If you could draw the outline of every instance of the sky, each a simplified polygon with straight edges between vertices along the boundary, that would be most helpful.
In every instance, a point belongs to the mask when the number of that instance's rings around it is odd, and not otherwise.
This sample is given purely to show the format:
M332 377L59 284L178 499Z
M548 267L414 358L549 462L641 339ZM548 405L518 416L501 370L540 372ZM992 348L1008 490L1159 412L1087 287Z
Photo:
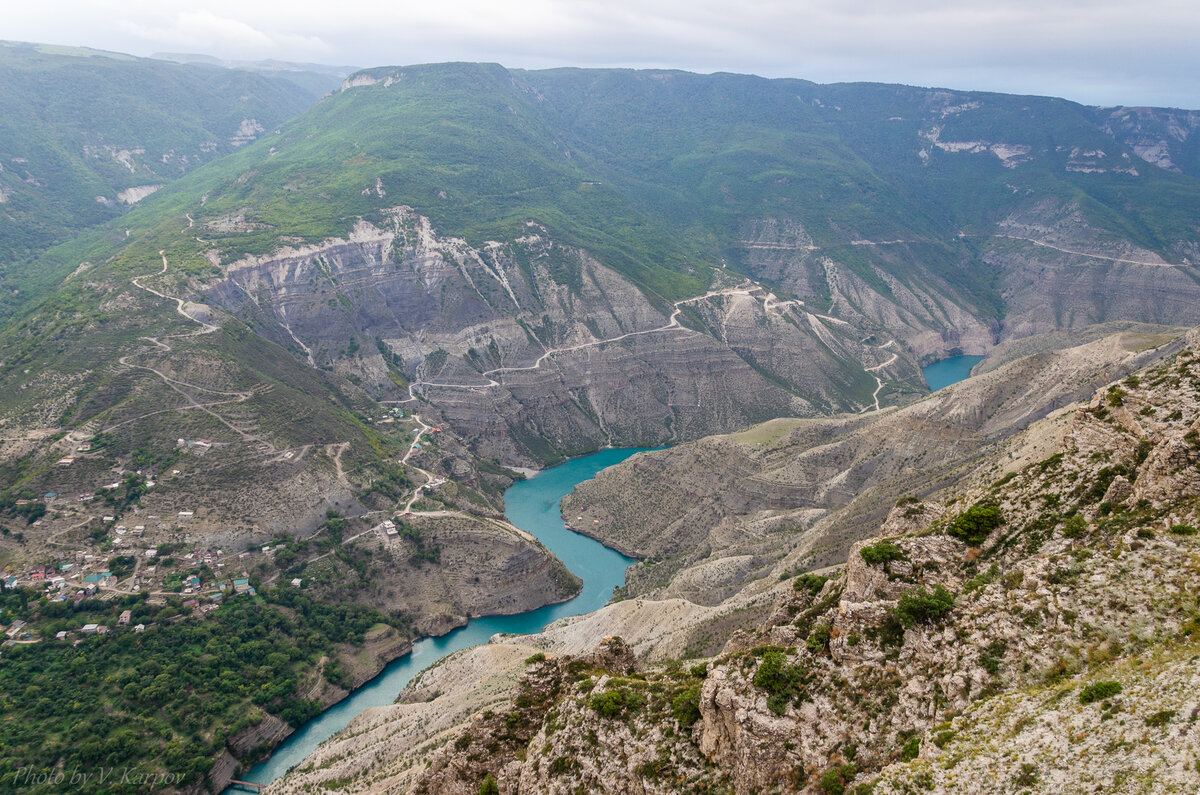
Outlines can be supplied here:
M701 72L726 71L834 82L859 80L1058 96L1095 105L1161 105L1200 109L1200 3L1195 0L992 0L607 0L353 0L349 2L302 0L0 0L0 38L91 47L147 56L160 51L202 53L226 59L276 59L367 67L457 60L498 62L510 67L539 68L559 66L675 68Z

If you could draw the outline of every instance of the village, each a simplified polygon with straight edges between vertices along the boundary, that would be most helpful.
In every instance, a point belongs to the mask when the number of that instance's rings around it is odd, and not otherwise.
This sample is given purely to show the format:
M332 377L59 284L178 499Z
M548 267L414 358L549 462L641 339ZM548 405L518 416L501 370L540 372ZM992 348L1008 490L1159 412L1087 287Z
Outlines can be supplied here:
M277 541L231 550L202 542L209 535L202 508L192 507L167 515L145 512L140 504L141 495L178 479L184 473L176 467L154 472L116 468L108 471L115 480L72 495L50 490L38 497L16 498L9 507L17 516L28 517L31 531L46 527L46 543L37 565L8 563L0 573L0 593L30 588L50 602L77 607L86 600L110 601L138 595L150 605L175 605L198 619L213 611L231 596L257 593L250 572L256 572L271 584L285 567L273 558L287 545ZM410 515L414 502L446 483L446 478L418 469L428 480L414 489L406 505L400 504L391 518L375 521L346 541L371 533L385 544L398 544L404 539L403 517ZM55 641L73 640L127 628L135 633L145 630L144 624L130 624L130 610L124 610L114 626L82 621L77 629L55 632ZM58 458L54 470L65 474L84 461L102 458L96 437L86 441L71 441L73 454ZM14 620L6 626L0 621L1 645L46 641L24 621ZM203 456L216 446L210 439L179 439L175 442L179 453ZM394 408L373 421L382 425L408 418L405 411ZM404 461L421 452L421 432L414 433ZM303 588L303 578L293 577L287 580L292 587ZM422 427L422 432L440 432L441 428Z

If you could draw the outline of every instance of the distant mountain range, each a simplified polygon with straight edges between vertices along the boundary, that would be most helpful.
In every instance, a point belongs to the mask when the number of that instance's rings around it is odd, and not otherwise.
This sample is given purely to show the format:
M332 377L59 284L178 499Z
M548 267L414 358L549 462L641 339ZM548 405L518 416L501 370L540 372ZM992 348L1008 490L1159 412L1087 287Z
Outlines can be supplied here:
M1200 113L1175 109L1087 107L1060 99L873 84L838 84L658 70L518 70L468 63L373 68L348 74L304 64L174 62L8 42L0 48L0 508L0 564L56 566L77 551L103 557L130 541L115 534L123 513L152 515L136 543L157 551L195 546L241 551L263 587L302 578L322 604L370 606L350 641L337 632L258 671L265 690L222 705L247 716L229 753L217 738L187 757L187 775L247 757L359 680L413 636L441 632L479 613L521 610L568 595L576 583L542 546L504 524L502 493L518 473L603 447L683 443L785 417L784 425L655 457L655 481L632 497L649 519L612 523L610 541L665 564L633 575L629 592L716 601L780 567L828 564L883 516L918 457L930 490L1037 418L1137 365L1144 340L1160 345L1200 322ZM897 413L884 410L927 395L920 366L956 353L987 354L984 368L1041 353L979 383L974 404L946 396ZM342 673L379 619L396 632L353 677ZM819 529L802 551L788 534L846 505L859 513ZM784 510L795 523L759 539L758 512ZM1116 331L1133 336L1066 354L1051 353ZM693 500L678 506L678 479L700 468ZM332 653L314 698L298 695ZM595 487L630 484L628 468ZM735 628L723 619L706 649Z

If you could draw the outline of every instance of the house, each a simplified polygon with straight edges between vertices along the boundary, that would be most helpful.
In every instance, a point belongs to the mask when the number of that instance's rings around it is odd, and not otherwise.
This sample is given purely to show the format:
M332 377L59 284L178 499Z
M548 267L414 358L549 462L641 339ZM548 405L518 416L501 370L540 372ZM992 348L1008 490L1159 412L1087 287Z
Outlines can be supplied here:
M75 458L71 457L63 457L57 461L57 465L62 466L70 466L75 462Z
M52 587L59 590L63 589L67 587L66 579L61 576L55 576L50 579L50 583Z
M7 638L15 638L22 634L22 630L26 626L26 622L18 619L13 621L6 631Z
M302 585L302 578L295 578L291 580L291 586L295 588L300 588Z
M14 576L10 576L3 578L3 587L10 590L13 590L19 587L19 580Z
M68 632L64 630L57 632L55 636L56 640L64 640L68 637Z
M87 623L81 628L81 632L85 634L96 634L98 629L99 624L93 623Z
M157 555L157 549L147 549L145 552L145 557L150 558L155 558Z
M77 446L77 452L89 452L91 449L91 442L85 442Z
M84 594L88 597L94 596L98 592L98 587L94 582L85 586L84 590Z
M382 524L384 530L386 535L391 536L397 535L397 529L395 523L389 520L385 520Z
M89 502L95 499L95 495L88 493L82 493L78 494L76 498L78 502L82 503Z
M98 625L96 628L96 633L101 635L108 634L109 628L105 625Z
M233 589L235 593L241 594L252 590L248 578L239 578L233 580Z
M142 633L145 629L145 624L140 623L134 626L134 633Z
M192 519L194 516L194 511L180 511L177 516L179 521L186 521Z
M118 624L120 626L129 626L131 619L131 610L126 609L119 615Z

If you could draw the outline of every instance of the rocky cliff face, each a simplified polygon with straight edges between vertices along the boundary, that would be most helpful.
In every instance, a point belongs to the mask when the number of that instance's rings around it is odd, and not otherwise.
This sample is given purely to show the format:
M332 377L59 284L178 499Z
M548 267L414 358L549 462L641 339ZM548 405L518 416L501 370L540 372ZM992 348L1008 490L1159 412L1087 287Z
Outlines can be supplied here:
M1119 373L1129 372L1172 349L1171 337L1124 334L1065 350L1028 357L947 388L920 402L898 410L825 420L776 420L738 434L709 438L661 452L641 454L583 484L564 501L564 517L584 532L655 565L631 569L627 592L681 597L708 604L722 601L759 576L827 565L843 558L849 542L873 533L897 498L942 489L974 462L992 462L1007 454L1004 441L1036 420L1081 397Z
M1198 336L1192 334L1185 350L1095 393L1091 400L1033 425L1015 440L1001 478L987 464L972 466L953 501L903 500L892 509L875 538L854 545L842 568L797 576L775 586L776 604L768 618L733 636L720 654L700 665L649 664L620 639L606 639L593 653L532 658L507 707L496 701L432 756L426 770L404 779L417 792L476 792L486 782L501 792L677 792L681 791L938 792L1072 791L1080 782L1112 791L1132 791L1145 780L1195 788L1200 740L1187 722L1196 702L1192 669L1197 607L1190 583L1197 577L1197 463L1200 459L1200 380L1196 376ZM347 782L354 792L375 792L369 764Z
M206 295L315 365L332 368L363 384L377 398L404 402L415 396L428 401L483 455L523 463L543 462L607 444L630 445L693 438L781 414L806 415L863 406L877 383L863 368L871 367L916 389L921 381L912 360L885 346L886 333L864 343L859 328L811 312L802 301L784 301L756 284L732 275L720 278L708 294L674 303L652 300L628 280L577 249L558 244L545 229L531 223L525 237L476 249L460 239L438 237L426 219L399 207L385 229L361 223L348 239L236 261Z

